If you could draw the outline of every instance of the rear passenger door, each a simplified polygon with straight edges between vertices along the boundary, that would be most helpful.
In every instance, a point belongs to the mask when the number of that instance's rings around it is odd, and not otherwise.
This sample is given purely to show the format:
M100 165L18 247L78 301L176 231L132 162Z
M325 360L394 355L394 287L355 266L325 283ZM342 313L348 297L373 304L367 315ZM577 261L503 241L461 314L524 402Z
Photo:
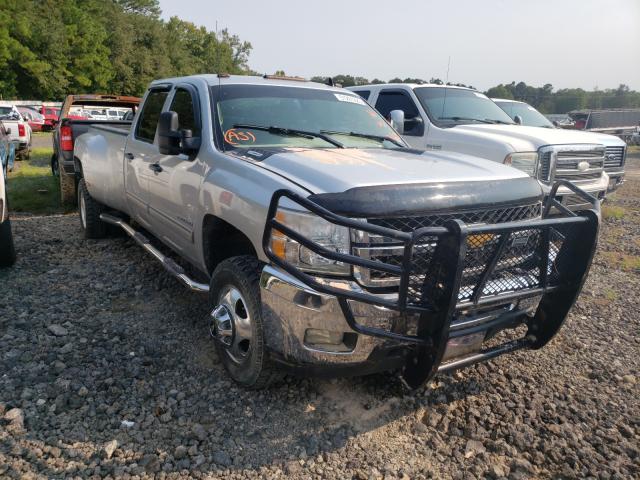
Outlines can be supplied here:
M400 89L383 89L379 93L375 103L375 108L388 120L390 120L390 112L394 110L402 110L405 116L405 120L403 137L412 147L419 148L424 148L425 124L424 120L415 102L407 91Z
M194 240L193 235L194 208L198 200L197 196L202 176L202 165L195 161L195 155L177 154L179 155L161 155L157 157L156 168L149 177L149 213L154 233L164 241L188 257ZM193 138L201 137L201 115L198 91L192 84L177 84L171 92L165 111L175 111L178 115L179 124L178 130L191 130Z
M124 154L125 172L125 190L130 214L146 227L150 227L150 219L148 210L149 192L149 180L154 174L152 165L156 163L160 156L157 144L157 128L159 117L170 92L170 87L164 86L162 87L155 87L149 90L142 105L142 109L127 141Z

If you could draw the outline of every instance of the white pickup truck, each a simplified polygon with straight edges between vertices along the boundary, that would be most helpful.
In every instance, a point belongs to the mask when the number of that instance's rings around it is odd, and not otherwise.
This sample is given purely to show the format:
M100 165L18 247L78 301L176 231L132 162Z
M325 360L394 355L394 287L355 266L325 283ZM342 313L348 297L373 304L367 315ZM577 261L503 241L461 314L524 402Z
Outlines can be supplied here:
M482 93L468 88L427 84L380 84L352 87L348 88L365 99L390 121L408 143L415 148L465 153L515 167L538 179L545 193L549 193L556 180L567 180L599 199L603 200L609 185L609 179L604 170L605 162L605 147L593 137L582 132L519 126L503 110ZM584 201L566 188L561 188L562 203L572 209L584 208Z
M584 138L590 141L605 145L605 156L604 169L609 177L609 181L608 192L616 190L624 181L626 157L626 143L620 138L614 135L594 132L583 132ZM548 129L555 129L558 127L528 103L515 100L492 98L493 101L518 124L523 126L547 128Z
M9 216L6 187L6 180L4 174L4 169L0 167L0 267L7 267L14 264L16 257L11 227Z
M585 280L597 240L599 201L569 183L559 185L590 202L590 209L574 213L558 202L553 189L545 204L539 183L519 170L464 154L418 150L409 147L381 116L360 97L348 91L296 78L201 75L153 81L131 125L92 125L75 142L73 157L82 229L88 238L105 237L107 223L121 227L180 281L193 290L209 293L209 325L221 360L231 377L243 386L261 388L277 375L276 365L308 374L320 370L353 375L400 368L407 384L416 388L438 372L455 369L519 349L538 349L547 343L561 327ZM520 327L512 340L494 338L498 333ZM179 258L177 263L160 247L160 241ZM178 262L193 265L189 274Z
M9 133L10 138L17 143L16 153L16 157L23 159L30 158L32 138L32 131L28 122L15 106L4 106L0 105L0 119Z

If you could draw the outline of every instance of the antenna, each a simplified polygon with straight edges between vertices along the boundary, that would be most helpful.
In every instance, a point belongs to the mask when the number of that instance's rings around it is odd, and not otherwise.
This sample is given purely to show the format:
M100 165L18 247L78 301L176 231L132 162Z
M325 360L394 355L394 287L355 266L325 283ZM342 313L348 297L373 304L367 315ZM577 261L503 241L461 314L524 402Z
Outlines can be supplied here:
M441 115L440 117L443 117L444 115L446 100L447 96L448 82L449 77L450 65L451 56L449 56L448 59L447 74L446 72L445 89L443 103Z
M218 35L218 22L216 18L215 26L215 30L216 48L216 64L215 68L219 73L220 71L220 59L219 55L220 49L220 43Z

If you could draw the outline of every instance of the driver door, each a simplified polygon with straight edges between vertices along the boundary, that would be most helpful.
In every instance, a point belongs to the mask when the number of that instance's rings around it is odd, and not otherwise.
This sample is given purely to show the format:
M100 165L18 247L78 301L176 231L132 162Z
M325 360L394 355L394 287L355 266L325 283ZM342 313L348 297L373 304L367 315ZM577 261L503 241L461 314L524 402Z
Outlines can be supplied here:
M148 178L148 192L149 217L153 229L160 238L188 257L194 241L194 212L198 199L198 193L202 175L202 164L195 160L197 154L159 155L154 167ZM201 137L201 113L198 92L191 84L177 84L172 90L165 111L175 111L178 115L179 124L178 130L191 130L193 137Z

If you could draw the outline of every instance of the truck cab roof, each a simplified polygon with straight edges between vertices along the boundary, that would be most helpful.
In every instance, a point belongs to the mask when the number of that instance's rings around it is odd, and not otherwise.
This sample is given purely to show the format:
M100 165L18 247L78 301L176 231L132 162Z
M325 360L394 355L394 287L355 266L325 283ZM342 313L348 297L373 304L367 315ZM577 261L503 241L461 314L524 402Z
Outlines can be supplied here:
M243 84L246 85L264 85L311 88L341 91L345 91L338 87L333 87L328 85L310 81L302 78L296 77L268 75L259 76L239 75L211 74L200 74L183 77L175 77L157 80L151 83L151 87L158 86L165 84L173 84L183 82L204 82L210 86Z

